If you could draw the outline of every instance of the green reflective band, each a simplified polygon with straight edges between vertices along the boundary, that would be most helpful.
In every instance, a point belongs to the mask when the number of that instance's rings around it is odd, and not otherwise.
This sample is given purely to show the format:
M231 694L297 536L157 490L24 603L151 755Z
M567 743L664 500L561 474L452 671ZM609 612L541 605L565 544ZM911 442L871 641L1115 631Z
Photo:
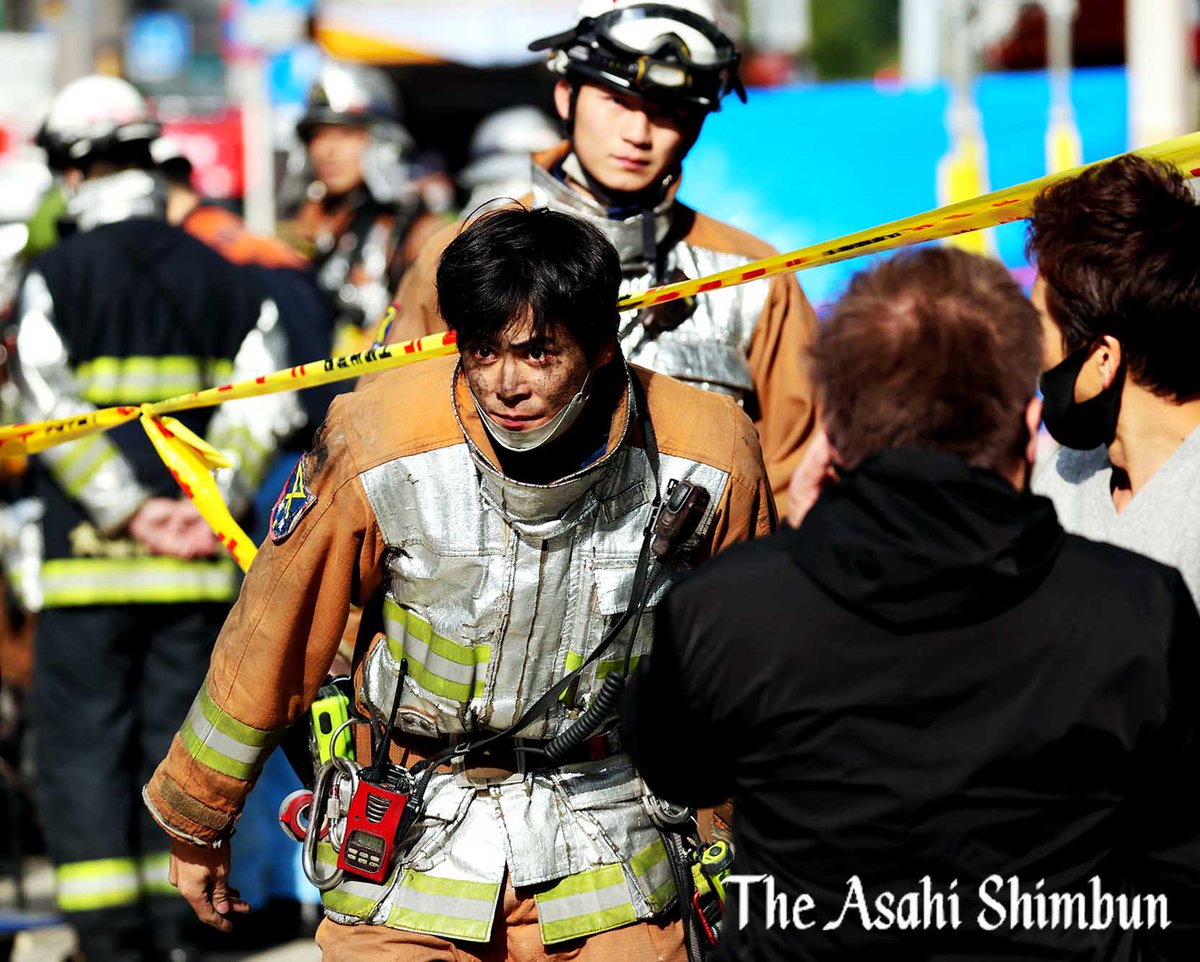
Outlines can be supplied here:
M642 884L643 891L650 890L648 900L656 913L665 909L676 895L676 886L671 872L665 847L661 839L657 839L630 860L630 868Z
M138 871L141 893L149 895L165 895L177 897L176 889L170 884L169 877L170 854L165 852L140 857L138 861Z
M118 455L117 449L110 439L100 434L64 444L59 450L52 449L42 454L49 464L51 472L66 494L77 499L85 492L88 485L104 466Z
M549 890L535 895L542 941L547 944L588 936L635 922L637 918L623 870L619 864L604 866L566 877Z
M390 653L398 663L403 657L408 663L408 676L415 684L429 692L463 703L482 695L485 680L479 666L485 665L490 657L490 646L460 644L434 632L429 622L388 598L384 605L385 625Z
M137 867L133 858L110 858L60 865L56 870L57 903L63 912L84 912L134 904L140 899L140 887Z
M82 396L93 403L103 405L156 401L218 385L230 379L234 369L232 361L225 359L208 359L185 356L131 356L127 357L100 357L81 362L75 372Z
M41 571L45 607L61 607L98 604L121 604L231 601L236 597L239 579L237 567L230 558L188 561L165 557L142 557L125 559L99 558L50 559L42 564Z
M392 898L393 906L386 922L390 926L430 934L476 942L488 942L501 885L440 877L405 869Z
M602 680L615 671L624 671L624 657L614 659L597 661L595 668L597 680ZM565 673L569 674L577 669L582 665L584 660L583 656L574 652L568 651L565 661ZM559 697L560 702L568 704L574 701L578 685L576 678ZM630 660L630 672L635 668L640 660L641 655L634 655Z
M341 882L336 888L321 893L321 899L324 907L339 914L363 920L370 920L388 888L388 884L377 885L363 881L353 880ZM324 874L337 866L337 854L330 843L318 841L316 857L318 864L325 870Z
M249 483L258 483L265 474L265 468L272 456L272 450L259 441L245 425L226 425L223 429L219 429L207 438L212 445L225 453L233 455L236 459L239 470Z
M248 781L255 775L266 755L285 730L264 731L244 724L219 708L209 696L206 680L194 701L180 730L180 736L188 752L197 762L232 778Z

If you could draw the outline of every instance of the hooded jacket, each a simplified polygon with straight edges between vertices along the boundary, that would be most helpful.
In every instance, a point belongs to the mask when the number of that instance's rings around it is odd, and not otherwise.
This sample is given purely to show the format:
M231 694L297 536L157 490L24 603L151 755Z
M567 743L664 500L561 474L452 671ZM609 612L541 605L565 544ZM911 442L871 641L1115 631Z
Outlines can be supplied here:
M649 787L672 801L699 804L735 797L735 874L773 877L774 893L786 895L788 927L766 926L767 884L727 886L726 933L719 957L730 959L1080 960L1200 958L1200 839L1195 812L1197 642L1200 620L1178 572L1127 551L1064 534L1050 503L949 455L896 449L872 457L824 491L801 526L729 552L677 586L663 604L650 657L628 692L624 733ZM1110 895L1164 894L1172 926L1148 930L1148 906L1140 902L1142 928L1053 926L1029 928L1010 904L1012 878L1022 894L1084 892L1090 913L1093 876ZM937 901L923 898L923 878L931 894L958 895L958 927L943 897L944 929L937 929ZM814 901L801 930L791 925L794 900L806 895ZM901 926L900 906L916 910L915 927ZM740 893L746 894L747 925L737 927ZM1001 909L980 901L981 884Z

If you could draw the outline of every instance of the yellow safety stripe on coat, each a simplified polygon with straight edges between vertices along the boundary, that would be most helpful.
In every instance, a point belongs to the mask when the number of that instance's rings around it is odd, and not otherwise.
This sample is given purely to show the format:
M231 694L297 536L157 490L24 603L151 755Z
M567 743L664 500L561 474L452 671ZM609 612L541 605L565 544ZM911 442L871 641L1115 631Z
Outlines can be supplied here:
M391 897L393 905L386 924L391 927L475 942L488 942L500 892L500 884L447 878L405 869Z
M383 897L388 891L388 882L378 885L349 877L349 880L343 882L334 888L321 893L322 905L329 910L345 916L366 920L371 918ZM329 842L318 842L316 857L322 873L327 875L337 867L337 854Z
M118 455L118 449L112 441L103 435L94 435L80 440L59 450L48 451L43 454L51 474L69 497L79 499L98 472Z
M212 699L205 681L196 697L180 730L180 736L188 752L198 763L233 778L248 781L255 775L266 755L282 735L285 729L263 730L247 725L221 709Z
M233 455L239 470L249 484L256 485L264 478L268 464L275 453L265 445L244 425L226 425L226 429L213 434L207 440L223 453Z
M617 659L601 660L595 664L596 679L601 681L615 671L622 671L624 667L624 655ZM565 672L569 674L581 666L584 660L582 655L568 651L565 661ZM560 703L570 703L574 701L577 688L577 679L559 696ZM630 660L630 672L634 669L640 660L641 655L634 655Z
M63 864L57 867L55 873L57 904L63 912L85 912L136 904L140 896L139 876L135 859L128 857L119 857Z
M162 895L178 897L177 889L170 884L169 877L170 852L161 852L142 856L138 860L138 872L141 892L146 895Z
M228 559L188 561L164 557L141 557L128 559L96 558L50 559L42 563L41 574L45 608L83 605L194 602L228 602L236 598L239 582L237 567Z
M434 694L463 703L482 694L485 680L481 667L490 659L490 646L460 644L435 632L429 621L402 607L390 598L385 600L384 613L385 628L390 652L395 660L407 659L408 677L418 686Z
M81 395L90 402L99 405L161 401L178 395L202 390L220 383L232 376L235 367L228 358L206 359L189 356L132 356L120 357L105 356L79 362L75 372Z
M665 846L661 839L657 839L630 859L630 868L642 883L642 891L649 891L648 900L656 914L667 907L676 894L676 886L671 870Z
M592 935L635 922L637 918L623 870L619 864L603 866L564 878L549 890L535 895L538 911L540 931L543 943L549 944Z

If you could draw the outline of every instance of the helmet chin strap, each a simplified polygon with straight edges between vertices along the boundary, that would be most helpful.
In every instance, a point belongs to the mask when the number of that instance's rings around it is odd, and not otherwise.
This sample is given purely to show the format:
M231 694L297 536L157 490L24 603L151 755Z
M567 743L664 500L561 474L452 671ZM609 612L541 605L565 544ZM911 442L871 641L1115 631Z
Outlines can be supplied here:
M485 428L492 440L507 451L519 453L533 451L561 437L576 423L589 398L588 389L592 374L590 370L581 387L566 405L547 423L536 428L525 430L510 430L496 423L484 409L472 390L471 396Z

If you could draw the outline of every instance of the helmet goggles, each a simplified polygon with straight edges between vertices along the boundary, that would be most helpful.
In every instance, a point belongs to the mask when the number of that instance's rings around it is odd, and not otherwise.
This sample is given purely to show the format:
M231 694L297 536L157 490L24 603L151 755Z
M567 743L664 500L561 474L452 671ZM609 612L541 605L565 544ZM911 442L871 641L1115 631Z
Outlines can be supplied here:
M738 73L739 55L732 41L711 20L691 11L663 3L646 3L615 9L600 16L584 18L573 30L530 43L529 50L556 50L551 59L551 68L652 100L708 111L720 110L720 99L732 89L744 103L746 94Z

